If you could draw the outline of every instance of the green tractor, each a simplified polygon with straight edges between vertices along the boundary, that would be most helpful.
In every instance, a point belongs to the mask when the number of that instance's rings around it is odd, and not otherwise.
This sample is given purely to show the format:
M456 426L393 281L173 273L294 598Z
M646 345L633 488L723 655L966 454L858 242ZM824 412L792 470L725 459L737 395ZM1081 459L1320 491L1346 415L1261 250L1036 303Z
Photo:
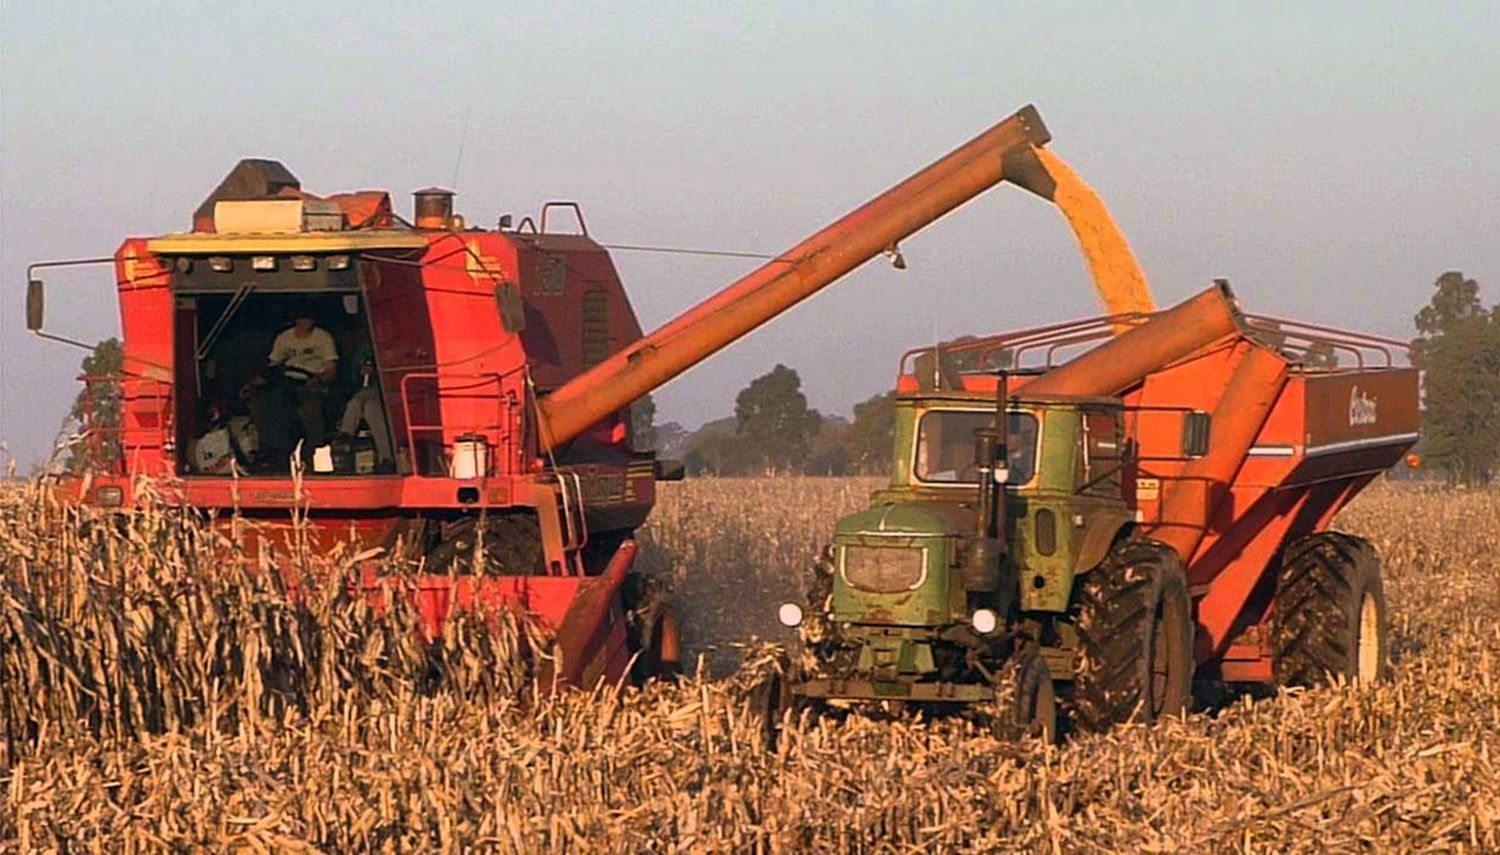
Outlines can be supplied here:
M777 694L796 705L859 701L964 705L985 711L999 736L1055 738L1058 726L1054 680L1070 689L1079 723L1091 729L1178 713L1189 705L1193 669L1192 610L1182 562L1170 547L1138 536L1126 498L1129 457L1121 398L1009 396L1003 374L997 396L946 388L897 397L891 485L875 493L870 508L837 521L833 542L815 565L806 608L792 601L780 606L780 622L801 631L804 655ZM1205 439L1206 424L1184 434ZM1185 454L1202 455L1204 448L1186 447Z

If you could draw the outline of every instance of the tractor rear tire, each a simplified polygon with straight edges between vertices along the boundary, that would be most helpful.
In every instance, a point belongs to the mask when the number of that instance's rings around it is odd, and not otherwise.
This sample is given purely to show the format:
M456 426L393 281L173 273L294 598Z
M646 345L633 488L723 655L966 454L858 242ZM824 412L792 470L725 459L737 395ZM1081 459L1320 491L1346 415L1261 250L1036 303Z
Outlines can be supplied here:
M997 676L994 707L991 712L991 728L996 738L1005 741L1018 741L1029 738L1040 739L1048 744L1056 744L1058 734L1057 701L1050 670L1035 644L1025 644L1009 657Z
M1074 693L1076 719L1082 728L1100 733L1118 722L1147 722L1180 714L1191 708L1193 675L1195 668L1192 608L1182 563L1176 552L1167 545L1143 538L1120 542L1101 565L1088 573L1079 583L1077 624L1082 655Z
M1339 679L1364 683L1380 681L1388 677L1388 637L1387 616L1377 551L1367 540L1339 532L1321 532L1298 540L1285 549L1272 611L1271 638L1275 683L1284 686L1312 686Z

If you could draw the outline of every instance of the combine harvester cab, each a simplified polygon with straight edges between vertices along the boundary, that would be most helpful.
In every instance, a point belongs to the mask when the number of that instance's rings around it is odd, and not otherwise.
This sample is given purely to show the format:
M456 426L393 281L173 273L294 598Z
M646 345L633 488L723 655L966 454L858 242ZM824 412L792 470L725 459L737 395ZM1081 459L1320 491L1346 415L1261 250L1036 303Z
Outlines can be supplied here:
M838 521L832 549L815 570L812 603L782 605L782 623L800 627L813 666L783 692L779 702L852 700L956 702L986 706L1003 733L1056 732L1054 678L1069 686L1080 725L1094 729L1176 713L1190 706L1192 679L1307 685L1329 677L1377 680L1385 669L1385 614L1376 553L1366 542L1326 530L1333 517L1359 490L1397 462L1418 436L1417 376L1401 342L1239 312L1223 283L1163 313L1115 315L951 343L907 353L898 374L895 454L891 487L874 494L871 508Z
M237 521L251 551L284 556L293 542L410 558L423 568L412 590L430 635L457 609L518 607L538 618L557 636L560 682L585 686L622 677L633 656L646 673L672 670L677 658L676 624L661 585L634 572L634 534L654 503L656 482L682 471L632 443L629 410L633 402L860 265L883 254L899 260L898 242L1003 180L1049 197L1038 152L1051 139L1035 110L1029 106L644 337L607 251L590 237L576 203L548 203L537 218L476 230L453 211L453 193L436 188L416 192L412 222L399 218L382 190L315 197L277 161L243 160L197 210L190 232L126 240L112 259L125 344L122 374L83 379L102 406L87 415L74 447L83 474L60 479L59 491L74 502L127 510L149 494ZM332 338L340 368L324 372L325 362L265 377L266 362L294 307ZM27 291L27 327L44 338L41 270L96 260L33 264ZM369 435L322 442L347 401L363 400L353 429L367 424ZM377 599L386 591L377 562L365 562L361 580ZM287 470L294 437L303 441L300 477ZM570 231L552 229L559 215L570 215ZM349 364L368 352L368 371Z

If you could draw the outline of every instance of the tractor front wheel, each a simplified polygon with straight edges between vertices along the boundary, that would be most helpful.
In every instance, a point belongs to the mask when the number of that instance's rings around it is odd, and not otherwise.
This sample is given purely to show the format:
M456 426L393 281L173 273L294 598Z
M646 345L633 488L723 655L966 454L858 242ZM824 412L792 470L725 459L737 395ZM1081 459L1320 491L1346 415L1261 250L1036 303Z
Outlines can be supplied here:
M1374 682L1387 677L1387 616L1377 552L1367 540L1338 532L1324 532L1304 537L1285 550L1272 612L1271 633L1274 678L1280 686L1308 686L1339 678L1360 682Z
M1076 714L1081 727L1098 732L1123 721L1147 722L1181 713L1190 707L1192 675L1195 669L1192 610L1182 563L1175 551L1160 542L1133 538L1117 545L1103 564L1088 573L1080 583L1077 625L1083 655L1075 685Z
M1057 701L1050 670L1035 644L1025 644L1017 649L1001 669L996 682L995 705L991 713L992 730L996 737L1005 741L1018 741L1025 738L1037 738L1054 745L1057 738Z

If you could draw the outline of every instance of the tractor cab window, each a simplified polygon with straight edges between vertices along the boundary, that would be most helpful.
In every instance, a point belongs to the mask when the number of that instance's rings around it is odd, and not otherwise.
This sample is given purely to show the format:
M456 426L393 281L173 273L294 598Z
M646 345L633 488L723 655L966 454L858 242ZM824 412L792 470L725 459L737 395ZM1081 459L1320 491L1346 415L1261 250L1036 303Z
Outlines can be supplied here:
M1082 492L1103 496L1122 496L1122 473L1124 454L1124 440L1119 410L1084 410L1083 415L1083 430L1081 445L1081 464L1078 468L1078 489Z
M178 404L181 471L191 475L289 474L293 454L300 454L306 474L373 474L395 471L389 426L365 308L357 290L302 292L242 287L226 291L176 294Z
M975 457L976 431L993 426L994 412L986 410L933 410L924 414L919 422L914 472L919 480L931 483L978 483L978 466ZM1008 432L1007 442L1009 477L1006 484L1021 485L1030 482L1035 472L1038 426L1035 416L1022 412L1012 412L1008 414Z

